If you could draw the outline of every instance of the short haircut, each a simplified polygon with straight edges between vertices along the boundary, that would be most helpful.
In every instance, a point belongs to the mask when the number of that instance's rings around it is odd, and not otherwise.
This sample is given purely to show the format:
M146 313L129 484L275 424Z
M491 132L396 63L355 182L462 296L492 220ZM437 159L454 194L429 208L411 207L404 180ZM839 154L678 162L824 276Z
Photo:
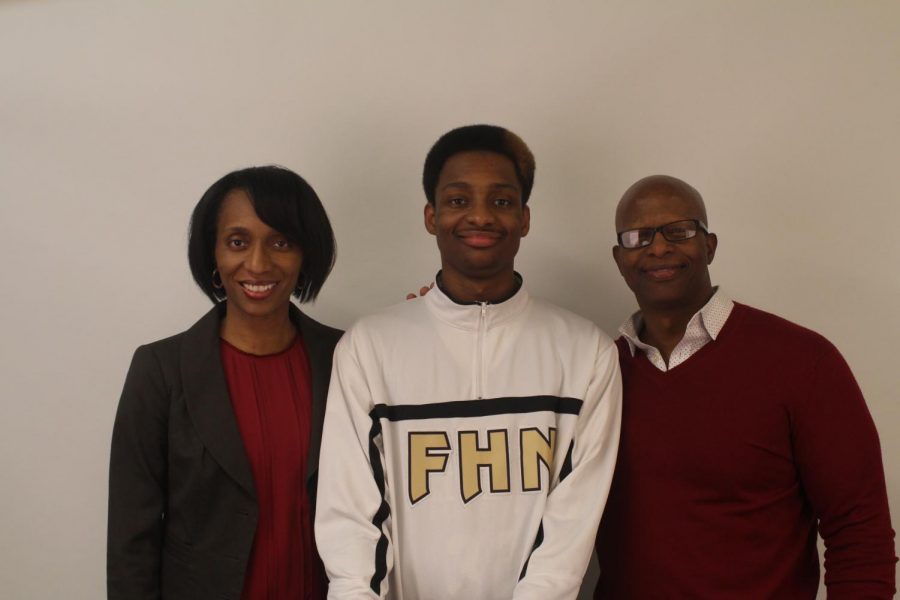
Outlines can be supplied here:
M535 160L531 151L521 138L507 129L497 126L481 124L460 127L452 130L440 137L428 152L424 165L422 183L428 203L435 204L436 189L440 174L447 160L458 153L472 151L484 151L498 153L510 159L513 164L517 177L522 189L522 204L527 203L533 186L535 169Z
M188 257L194 281L214 303L224 300L223 291L213 286L213 272L216 267L215 250L218 219L223 200L233 190L242 190L247 194L259 219L283 235L303 252L302 269L293 293L302 303L315 299L332 269L336 255L336 245L332 228L323 205L312 187L301 177L288 169L277 166L261 166L247 168L231 172L214 183L203 195L193 211L189 228Z

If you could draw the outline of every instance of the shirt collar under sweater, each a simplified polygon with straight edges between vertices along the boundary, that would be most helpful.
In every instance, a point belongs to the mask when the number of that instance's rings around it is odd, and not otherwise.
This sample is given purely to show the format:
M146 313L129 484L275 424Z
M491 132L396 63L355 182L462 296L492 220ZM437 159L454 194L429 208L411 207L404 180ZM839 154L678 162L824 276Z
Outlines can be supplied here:
M517 279L520 285L515 293L510 297L496 304L488 302L460 303L450 298L440 286L440 272L435 279L439 283L425 295L424 300L431 313L441 320L457 328L475 331L481 326L495 326L522 313L530 301L530 297L521 282L523 278L516 272Z
M627 342L633 357L637 348L643 351L651 363L661 371L667 371L686 361L709 342L716 339L734 307L734 302L727 294L716 287L712 297L689 321L682 339L672 351L667 365L658 349L640 340L639 335L642 324L642 316L638 310L620 326L619 332Z

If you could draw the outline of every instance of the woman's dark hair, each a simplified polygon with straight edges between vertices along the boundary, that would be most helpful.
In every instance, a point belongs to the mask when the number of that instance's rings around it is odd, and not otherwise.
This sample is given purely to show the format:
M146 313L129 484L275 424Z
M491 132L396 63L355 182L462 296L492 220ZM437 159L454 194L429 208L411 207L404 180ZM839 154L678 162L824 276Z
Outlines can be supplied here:
M215 303L224 300L224 293L213 285L213 272L216 267L215 249L218 218L222 202L230 191L241 190L247 194L259 219L282 234L299 247L303 254L302 269L293 293L302 303L315 299L334 265L336 253L334 234L322 203L313 189L303 178L288 169L276 166L262 166L242 169L229 173L217 181L205 192L193 211L189 228L188 257L193 278L206 295Z
M458 153L470 151L486 151L500 154L510 159L513 165L522 190L522 205L527 203L534 183L535 161L533 154L521 138L507 129L497 126L480 124L464 126L452 130L442 135L429 151L424 164L422 183L428 203L434 204L437 184L444 165L449 158Z

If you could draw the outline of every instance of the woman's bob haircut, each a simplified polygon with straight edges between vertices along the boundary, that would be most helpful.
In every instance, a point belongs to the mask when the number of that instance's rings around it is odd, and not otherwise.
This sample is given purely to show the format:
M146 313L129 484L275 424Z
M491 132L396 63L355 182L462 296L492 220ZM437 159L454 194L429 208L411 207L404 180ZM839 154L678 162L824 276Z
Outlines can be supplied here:
M332 228L322 203L313 189L303 178L290 170L279 166L260 166L242 169L229 173L217 181L205 192L193 211L189 228L188 257L193 278L206 295L215 303L225 300L222 290L213 286L213 272L216 267L215 258L216 236L220 206L230 191L241 190L248 195L259 219L283 235L303 252L302 268L293 295L302 303L315 299L334 265L336 254L336 245Z

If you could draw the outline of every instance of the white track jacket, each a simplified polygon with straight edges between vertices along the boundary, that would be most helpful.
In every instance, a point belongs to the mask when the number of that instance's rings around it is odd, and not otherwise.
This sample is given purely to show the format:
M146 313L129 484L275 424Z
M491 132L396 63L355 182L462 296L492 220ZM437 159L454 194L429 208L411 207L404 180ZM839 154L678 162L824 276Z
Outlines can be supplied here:
M587 567L614 470L621 416L621 385L616 348L609 338L590 322L567 311L532 298L522 289L500 304L456 304L437 287L425 296L362 319L347 331L336 348L321 449L315 530L318 548L330 580L328 599L379 598L410 600L575 599Z

